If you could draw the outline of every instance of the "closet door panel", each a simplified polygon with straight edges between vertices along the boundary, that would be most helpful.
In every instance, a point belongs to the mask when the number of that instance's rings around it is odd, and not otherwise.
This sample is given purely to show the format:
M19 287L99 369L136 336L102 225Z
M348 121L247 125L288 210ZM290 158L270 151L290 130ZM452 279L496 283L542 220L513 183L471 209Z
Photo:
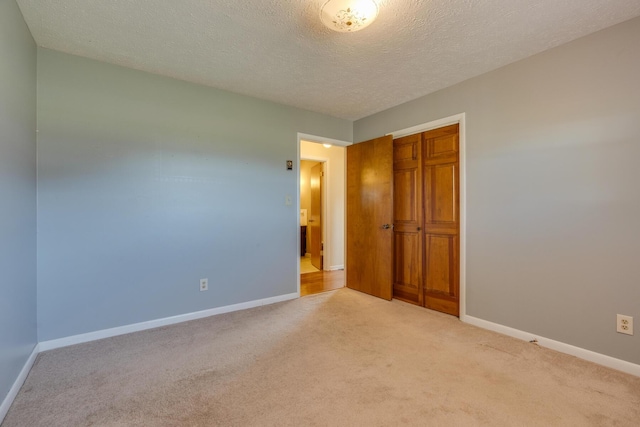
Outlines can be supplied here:
M424 203L424 270L422 286L424 306L428 308L459 316L459 235L460 231L459 216L459 149L458 124L423 133L423 183L422 187Z
M394 298L423 306L422 277L423 266L422 245L422 224L423 220L421 162L422 137L418 134L394 140L394 269L394 276L393 290Z

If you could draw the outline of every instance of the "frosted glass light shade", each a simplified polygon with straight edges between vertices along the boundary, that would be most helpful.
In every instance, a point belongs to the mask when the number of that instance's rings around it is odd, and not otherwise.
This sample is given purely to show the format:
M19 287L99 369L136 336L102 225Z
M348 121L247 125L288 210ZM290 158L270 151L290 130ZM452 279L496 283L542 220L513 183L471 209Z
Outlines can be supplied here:
M354 32L365 28L373 22L378 14L378 8L376 2L372 0L327 0L321 8L320 17L323 24L334 31L343 32Z

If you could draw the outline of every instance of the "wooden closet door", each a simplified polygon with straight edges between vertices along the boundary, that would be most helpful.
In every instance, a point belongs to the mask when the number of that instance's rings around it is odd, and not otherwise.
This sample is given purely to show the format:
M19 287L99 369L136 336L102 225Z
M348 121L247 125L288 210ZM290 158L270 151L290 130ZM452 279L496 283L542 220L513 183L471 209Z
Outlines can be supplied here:
M423 133L423 178L425 275L423 285L425 307L457 316L459 316L459 244L460 238L459 201L459 126L458 124Z
M347 146L346 155L347 172L346 181L347 185L346 250L346 287L388 300L392 298L393 245L392 222L393 192L393 164L392 159L393 153L392 136L386 136Z
M421 288L423 267L422 262L422 193L421 189L422 183L421 159L422 141L422 134L416 134L393 140L394 196L394 257L393 296L398 299L423 306L423 295Z

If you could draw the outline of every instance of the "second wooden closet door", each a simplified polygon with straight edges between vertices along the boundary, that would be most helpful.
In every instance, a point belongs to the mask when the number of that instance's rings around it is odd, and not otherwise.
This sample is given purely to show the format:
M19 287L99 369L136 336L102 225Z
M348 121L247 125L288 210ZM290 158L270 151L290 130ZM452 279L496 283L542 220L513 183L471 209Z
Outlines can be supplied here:
M457 124L394 140L394 297L409 302L454 315L459 316L459 133Z

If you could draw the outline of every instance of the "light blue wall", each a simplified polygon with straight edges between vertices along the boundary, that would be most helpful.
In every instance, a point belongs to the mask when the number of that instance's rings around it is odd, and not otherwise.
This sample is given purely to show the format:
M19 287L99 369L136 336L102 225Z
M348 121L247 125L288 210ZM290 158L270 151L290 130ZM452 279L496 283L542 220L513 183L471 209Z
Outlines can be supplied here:
M353 138L351 122L251 98L43 49L38 52L38 174L39 196L38 275L39 337L41 341L296 292L297 222L298 213L294 205L285 206L285 195L295 196L298 171L286 171L286 160L296 160L297 131L349 141ZM199 292L199 278L209 277L209 292Z
M630 336L616 334L616 313L627 314L640 321L640 166L640 22L638 18L416 100L358 121L354 124L354 141L360 141L466 111L467 133L467 307L470 315L635 363L640 363L640 333Z
M14 0L2 0L0 4L0 403L3 401L37 342L36 323L36 76L36 46Z

